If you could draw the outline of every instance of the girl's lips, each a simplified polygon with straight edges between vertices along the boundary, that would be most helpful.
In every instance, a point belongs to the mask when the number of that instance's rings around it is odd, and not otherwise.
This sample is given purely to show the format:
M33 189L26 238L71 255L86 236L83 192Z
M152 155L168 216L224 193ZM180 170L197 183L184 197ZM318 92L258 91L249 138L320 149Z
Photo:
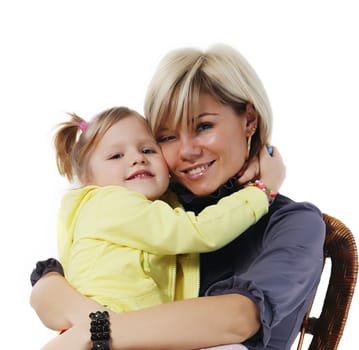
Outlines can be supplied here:
M151 172L144 170L139 170L141 171L137 171L129 176L126 180L141 179L152 178L154 176Z

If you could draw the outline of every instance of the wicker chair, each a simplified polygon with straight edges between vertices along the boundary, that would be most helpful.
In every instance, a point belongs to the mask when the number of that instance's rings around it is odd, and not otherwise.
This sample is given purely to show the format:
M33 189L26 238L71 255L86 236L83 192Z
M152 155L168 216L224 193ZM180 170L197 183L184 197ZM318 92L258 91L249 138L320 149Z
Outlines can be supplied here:
M356 245L354 237L350 230L341 222L337 219L323 213L323 217L326 224L326 238L324 246L324 252L325 260L331 258L331 271L325 298L319 318L311 317L309 309L303 322L298 344L297 350L302 349L305 334L310 334L313 336L310 344L308 350L336 350L340 341L346 322L357 278L358 270L358 258Z

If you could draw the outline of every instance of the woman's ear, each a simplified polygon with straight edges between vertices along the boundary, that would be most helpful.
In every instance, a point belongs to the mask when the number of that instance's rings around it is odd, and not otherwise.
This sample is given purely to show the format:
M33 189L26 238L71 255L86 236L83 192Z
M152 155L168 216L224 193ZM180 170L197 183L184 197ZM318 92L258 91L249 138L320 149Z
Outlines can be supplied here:
M247 137L248 137L252 136L255 132L257 128L258 122L258 114L253 104L249 103L246 106L246 110L244 116L246 123L246 125L245 125Z

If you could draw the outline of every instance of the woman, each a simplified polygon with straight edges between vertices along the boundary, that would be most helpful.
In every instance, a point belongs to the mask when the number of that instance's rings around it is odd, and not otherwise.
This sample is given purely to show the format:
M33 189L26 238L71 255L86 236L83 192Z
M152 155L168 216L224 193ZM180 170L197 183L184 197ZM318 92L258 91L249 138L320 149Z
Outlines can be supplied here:
M111 349L193 349L223 344L242 343L249 349L290 349L305 313L312 301L321 275L325 229L320 211L310 203L297 203L279 194L268 214L233 242L218 251L201 255L200 298L179 301L129 313L111 315ZM272 122L270 105L263 87L255 72L240 54L230 47L218 46L204 52L194 49L175 50L163 59L149 87L145 105L145 113L158 140L174 181L173 188L186 210L200 211L204 207L235 191L239 187L237 174L245 174L238 180L242 183L258 175L256 162L244 173L247 166L269 140ZM45 324L56 329L56 320L66 318L68 325L73 327L65 333L66 337L58 336L44 349L90 349L88 312L102 308L73 291L61 275L53 271L41 278L34 287L31 299L32 304ZM44 299L45 295L53 295L56 303ZM179 265L184 257L179 257Z

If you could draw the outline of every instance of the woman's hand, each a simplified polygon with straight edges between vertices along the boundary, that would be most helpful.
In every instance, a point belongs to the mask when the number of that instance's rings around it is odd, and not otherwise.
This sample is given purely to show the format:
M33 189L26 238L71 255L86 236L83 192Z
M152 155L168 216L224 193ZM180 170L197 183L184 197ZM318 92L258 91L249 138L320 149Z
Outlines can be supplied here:
M89 321L87 322L83 322L77 325L72 327L62 334L58 335L48 342L45 346L40 349L42 350L64 350L62 349L71 350L87 350L91 348L90 331L89 333L90 323Z

